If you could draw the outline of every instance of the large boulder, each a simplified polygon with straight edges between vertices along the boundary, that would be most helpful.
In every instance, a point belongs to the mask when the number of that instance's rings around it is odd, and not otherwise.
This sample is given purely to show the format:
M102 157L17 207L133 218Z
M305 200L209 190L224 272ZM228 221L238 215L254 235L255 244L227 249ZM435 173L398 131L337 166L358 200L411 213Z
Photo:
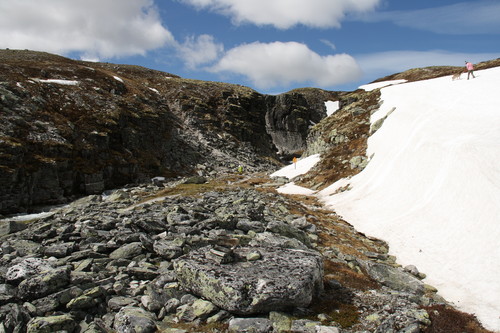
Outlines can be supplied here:
M413 293L422 295L425 291L424 283L410 274L402 270L402 269L384 264L371 261L358 260L362 268L364 268L370 277L388 287L400 291Z
M37 299L46 296L59 290L66 286L70 283L70 269L68 266L64 266L50 270L44 271L37 275L22 281L18 287L18 296L20 299L27 300Z
M213 260L211 255L220 251L208 246L183 256L174 261L174 267L178 280L182 287L210 301L219 307L233 313L245 315L274 311L295 307L305 307L309 305L316 294L322 290L323 263L320 254L313 251L292 249L255 247L243 247L235 249L231 256L232 260L225 260L221 261ZM261 255L258 260L246 261L247 255L258 251Z
M157 331L157 327L155 323L155 319L153 315L145 310L138 307L126 306L121 309L115 316L114 327L117 333L126 333L130 332L143 333L152 333Z

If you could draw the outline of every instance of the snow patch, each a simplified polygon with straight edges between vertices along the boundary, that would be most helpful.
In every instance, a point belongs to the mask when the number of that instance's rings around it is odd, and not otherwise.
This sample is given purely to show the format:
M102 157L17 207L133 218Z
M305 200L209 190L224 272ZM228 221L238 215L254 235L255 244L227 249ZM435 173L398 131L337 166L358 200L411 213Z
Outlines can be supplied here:
M373 120L388 115L382 127L369 138L367 155L373 157L365 169L347 181L341 180L318 194L326 206L334 210L361 232L387 241L392 252L403 266L412 264L427 275L426 282L439 290L439 294L463 311L475 314L485 327L491 330L500 330L500 246L500 120L500 95L497 90L500 85L500 67L476 72L476 79L453 81L446 77L381 88L382 105ZM350 189L342 192L337 191L348 184Z
M272 177L285 177L289 179L293 179L297 176L307 173L320 159L320 154L315 154L302 159L297 159L297 163L293 163L277 171L270 175Z
M326 101L325 104L327 115L328 116L332 115L334 113L339 110L340 106L340 105L339 101Z
M74 80L55 79L42 79L32 78L31 80L41 83L53 83L63 85L78 85L80 81Z
M277 189L278 192L284 194L294 194L310 196L315 194L317 192L310 189L296 185L296 184L292 182L282 186Z

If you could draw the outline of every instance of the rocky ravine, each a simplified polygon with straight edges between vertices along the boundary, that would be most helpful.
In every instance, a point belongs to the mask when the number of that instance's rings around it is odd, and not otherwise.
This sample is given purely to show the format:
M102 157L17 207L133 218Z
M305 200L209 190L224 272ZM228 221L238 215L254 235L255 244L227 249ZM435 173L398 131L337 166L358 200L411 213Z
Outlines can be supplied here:
M280 196L273 190L277 184L266 177L230 175L205 183L200 179L162 184L158 183L121 189L101 195L91 195L30 221L1 221L0 300L0 332L13 332L264 332L431 332L432 324L449 313L457 314L432 288L420 280L425 276L414 267L399 268L384 242L361 235L333 213L323 210L310 199ZM469 317L470 325L479 326Z
M0 215L31 209L38 205L67 202L83 195L100 193L104 190L144 181L156 176L171 177L232 171L240 164L250 171L269 170L279 164L279 158L301 154L306 148L306 139L309 127L326 116L324 101L337 98L338 93L316 89L303 89L276 96L262 95L249 88L230 84L184 79L172 74L135 66L76 61L47 53L15 50L0 50Z

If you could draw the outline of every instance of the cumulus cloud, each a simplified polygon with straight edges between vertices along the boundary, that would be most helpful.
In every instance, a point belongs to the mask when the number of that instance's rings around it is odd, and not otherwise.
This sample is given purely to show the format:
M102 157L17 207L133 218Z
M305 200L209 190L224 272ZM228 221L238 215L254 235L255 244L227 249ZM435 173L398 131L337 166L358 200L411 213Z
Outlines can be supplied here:
M227 51L217 64L212 67L211 71L219 73L227 73L243 75L258 88L269 88L279 86L287 86L293 83L298 83L302 84L308 82L320 87L328 87L356 80L361 74L360 69L354 58L346 54L342 54L322 56L309 49L306 45L295 42L285 42L262 43L257 42L239 46Z
M182 44L176 44L176 48L179 56L185 63L189 69L195 69L199 66L212 62L219 58L224 49L222 44L216 42L214 37L209 35L201 35L196 37L192 36L188 37Z
M359 14L352 17L355 20L362 20L368 22L373 22L388 21L400 26L443 34L461 35L476 34L497 34L500 30L500 2L495 0L482 0L474 1L464 2L438 7L408 11L396 11L372 13L369 15Z
M145 54L149 50L157 48L173 41L173 36L161 23L157 10L152 0L126 0L114 1L92 0L17 0L13 1L0 1L0 46L6 48L41 50L54 53L65 54L72 52L80 53L82 58L93 59Z
M231 18L235 24L248 23L259 25L272 25L281 29L287 29L293 26L300 24L307 26L324 28L333 27L339 27L340 23L347 13L369 12L375 9L382 0L272 0L254 0L250 1L234 0L180 0L183 2L194 6L201 9L207 9L227 16Z

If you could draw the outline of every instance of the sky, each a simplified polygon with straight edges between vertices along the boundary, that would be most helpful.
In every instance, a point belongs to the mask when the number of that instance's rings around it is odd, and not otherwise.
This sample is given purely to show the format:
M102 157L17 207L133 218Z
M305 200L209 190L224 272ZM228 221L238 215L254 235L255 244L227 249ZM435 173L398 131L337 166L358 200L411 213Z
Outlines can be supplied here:
M318 193L289 183L277 191L284 193L292 193L316 196L329 209L333 210L361 232L388 242L390 251L402 266L414 265L428 277L423 281L437 288L439 294L463 311L475 314L485 327L500 333L500 258L500 205L500 114L498 110L500 95L496 92L500 83L500 67L475 72L476 78L468 79L464 73L459 80L452 80L451 76L409 83L390 81L391 85L381 89L381 107L370 117L371 124L387 116L381 128L368 138L367 156L371 158L365 169L351 178L337 181ZM296 167L289 165L272 175L291 178L307 172L318 160L317 155L298 160ZM336 193L342 187L350 190ZM369 84L365 90L373 88Z
M500 0L477 0L473 1L433 0L406 1L398 0L139 0L0 0L0 48L27 49L54 53L75 59L139 65L193 79L228 82L248 86L262 93L275 94L301 87L315 87L330 90L355 90L358 86L382 77L412 68L437 65L463 65L465 60L475 63L500 57Z

